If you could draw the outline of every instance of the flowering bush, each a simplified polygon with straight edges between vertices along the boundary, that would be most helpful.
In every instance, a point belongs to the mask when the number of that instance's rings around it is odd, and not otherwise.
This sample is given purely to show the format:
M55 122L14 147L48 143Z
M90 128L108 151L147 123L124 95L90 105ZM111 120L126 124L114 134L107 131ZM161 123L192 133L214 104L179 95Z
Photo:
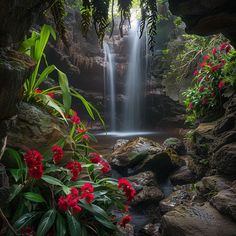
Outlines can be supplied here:
M17 233L33 230L33 235L45 235L49 233L56 235L96 235L112 235L119 231L117 226L123 227L131 221L131 217L128 213L128 203L134 199L135 191L129 181L125 179L116 180L105 176L110 170L110 166L102 156L95 152L89 152L87 149L87 155L79 156L71 156L69 160L65 161L66 157L66 153L63 149L63 141L61 140L43 154L36 150L30 150L25 153L16 152L14 149L7 148L11 155L18 162L18 169L8 169L13 178L10 180L15 183L12 188L12 193L9 200L10 205L7 210L9 216L9 220L12 224L14 229Z
M233 51L231 46L227 43L223 43L218 47L213 49L207 54L203 56L203 59L199 66L199 69L194 72L194 86L183 93L185 99L185 103L187 111L189 115L186 121L194 121L198 118L205 116L209 111L216 111L222 107L222 100L226 92L232 85L228 79L225 69L230 62L231 64L232 54L236 51Z

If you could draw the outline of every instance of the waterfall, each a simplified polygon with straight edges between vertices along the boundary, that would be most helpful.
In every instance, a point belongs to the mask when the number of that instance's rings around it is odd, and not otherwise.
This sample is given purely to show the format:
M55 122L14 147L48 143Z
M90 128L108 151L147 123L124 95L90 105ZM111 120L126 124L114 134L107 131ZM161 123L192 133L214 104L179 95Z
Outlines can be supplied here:
M125 94L126 100L124 106L124 118L123 129L127 131L135 131L140 130L141 126L142 109L141 109L143 97L143 69L145 62L143 64L142 55L143 55L142 48L142 40L140 40L137 32L138 28L137 22L130 31L128 36L129 38L129 44L130 52L128 62L128 68L126 80L125 90Z
M116 97L115 90L115 83L114 66L115 64L114 57L108 44L105 41L104 46L104 54L106 68L105 71L105 79L107 82L107 89L109 97L109 103L108 108L109 106L110 125L110 129L111 131L115 131L116 129L116 102L115 95Z

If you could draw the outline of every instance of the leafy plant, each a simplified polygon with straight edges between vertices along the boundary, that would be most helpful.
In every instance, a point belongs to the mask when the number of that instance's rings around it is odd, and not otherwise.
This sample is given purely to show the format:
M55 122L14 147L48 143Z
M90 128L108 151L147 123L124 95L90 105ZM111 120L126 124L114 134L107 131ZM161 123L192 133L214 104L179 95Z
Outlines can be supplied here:
M222 101L224 96L230 96L233 91L232 87L235 82L233 72L230 68L233 63L232 58L234 58L235 52L236 51L232 51L232 46L227 43L223 43L218 47L212 49L209 53L204 56L199 69L194 72L194 86L183 93L185 100L184 102L186 106L189 115L187 121L193 122L197 119L202 117L208 114L212 111L219 111L222 107Z

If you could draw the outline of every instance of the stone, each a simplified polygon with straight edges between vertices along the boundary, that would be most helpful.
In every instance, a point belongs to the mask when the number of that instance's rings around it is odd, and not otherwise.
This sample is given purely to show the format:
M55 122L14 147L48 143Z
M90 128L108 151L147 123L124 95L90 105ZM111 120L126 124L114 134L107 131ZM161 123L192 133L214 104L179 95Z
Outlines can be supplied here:
M189 185L185 185L187 186L180 186L182 187L172 193L167 197L160 202L160 210L162 214L164 214L172 210L177 206L190 201L194 195L193 191L191 191L191 189Z
M171 12L175 15L181 16L186 25L186 32L192 34L196 34L204 36L213 34L222 33L227 37L232 40L231 42L235 47L236 39L236 32L235 28L236 22L236 4L234 1L222 0L213 0L209 1L201 0L169 0L170 8Z
M223 190L230 188L230 187L232 184L232 182L228 179L222 176L216 175L212 176L208 176L201 179L201 181L202 185L201 186L198 182L198 186L200 186L200 188L198 188L199 191L204 194L211 192L212 193L216 193Z
M113 152L114 151L127 143L129 140L125 139L118 139L115 144L113 148Z
M70 141L68 138L69 131L65 124L58 119L39 107L26 103L21 103L19 106L19 110L18 117L16 123L16 127L8 133L8 145L15 148L19 148L25 151L32 149L49 150L60 138L66 138L65 150L69 151L73 150Z
M223 216L215 209L208 203L198 205L183 205L177 206L174 210L167 213L162 217L161 226L162 236L214 236L236 236L236 224L229 219Z
M158 175L167 174L173 169L173 165L169 156L164 150L161 145L151 140L144 138L140 137L133 140L128 141L126 144L114 150L108 159L109 162L112 167L124 175L133 175L141 172L148 171L152 171ZM161 171L165 168L165 172Z
M184 143L180 139L176 138L170 138L166 139L163 143L163 146L168 149L169 148L173 149L178 155L185 155L186 153L186 149Z
M216 120L215 122L205 123L200 123L198 127L195 129L194 133L194 137L195 143L199 144L212 143L214 140L213 131L216 125Z
M236 188L232 188L234 187L227 189L226 189L219 192L218 193L217 195L213 196L210 202L219 212L230 217L234 220L236 221Z
M150 224L145 225L141 231L145 236L160 236L159 230L160 226L160 224L158 223L154 224L150 223Z
M125 224L127 225L124 227L122 227L118 226L119 232L120 230L120 235L123 236L132 236L136 235L134 233L134 229L133 225L129 224Z
M235 142L233 143L232 143L225 145L219 149L216 153L214 153L211 159L211 167L217 169L218 172L227 175L236 176L236 142Z
M197 177L187 166L183 166L172 174L171 173L170 179L172 184L175 185L183 185L192 183L196 182L197 178Z

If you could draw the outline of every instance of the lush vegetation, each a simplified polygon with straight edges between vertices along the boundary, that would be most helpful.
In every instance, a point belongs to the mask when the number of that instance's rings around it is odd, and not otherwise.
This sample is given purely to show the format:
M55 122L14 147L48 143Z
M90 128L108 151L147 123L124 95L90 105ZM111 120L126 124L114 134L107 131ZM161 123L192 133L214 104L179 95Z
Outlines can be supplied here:
M91 147L90 143L97 139L88 131L75 111L71 110L71 95L82 101L92 119L97 115L103 123L96 109L78 93L69 87L67 76L54 65L48 65L44 49L51 34L55 39L55 33L50 26L44 25L40 33L33 31L31 37L24 41L20 50L33 57L36 63L36 67L30 78L26 80L24 87L24 98L25 102L35 103L48 111L59 120L64 120L70 131L67 137L61 138L51 147L45 147L41 150L23 150L7 148L6 155L16 163L7 169L10 176L11 194L8 203L8 207L3 209L2 214L8 227L6 235L52 235L98 235L105 236L118 234L118 225L123 228L131 219L128 210L128 205L135 195L135 191L129 182L125 179L116 180L109 177L110 167L106 160ZM58 74L58 85L43 90L44 82L50 77ZM52 75L53 71L58 73Z
M188 114L187 121L192 122L199 118L203 117L210 114L218 112L219 113L223 106L224 98L225 97L229 96L233 93L236 79L234 66L235 64L235 57L236 51L232 50L232 46L226 42L223 42L220 46L212 48L208 53L204 55L198 68L194 73L193 83L193 87L184 92L185 102Z

